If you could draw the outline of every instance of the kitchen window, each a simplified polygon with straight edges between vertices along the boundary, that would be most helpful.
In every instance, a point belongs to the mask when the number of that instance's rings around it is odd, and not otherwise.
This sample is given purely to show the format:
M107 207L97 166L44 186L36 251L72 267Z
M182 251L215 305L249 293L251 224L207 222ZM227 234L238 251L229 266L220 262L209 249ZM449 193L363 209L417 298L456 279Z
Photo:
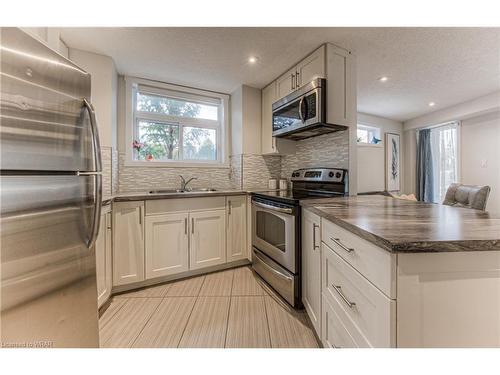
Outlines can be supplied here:
M228 96L196 89L130 78L126 77L128 98L130 109L127 113L129 117L129 123L127 159L128 164L148 166L220 166L226 163L225 146L227 142L227 114Z

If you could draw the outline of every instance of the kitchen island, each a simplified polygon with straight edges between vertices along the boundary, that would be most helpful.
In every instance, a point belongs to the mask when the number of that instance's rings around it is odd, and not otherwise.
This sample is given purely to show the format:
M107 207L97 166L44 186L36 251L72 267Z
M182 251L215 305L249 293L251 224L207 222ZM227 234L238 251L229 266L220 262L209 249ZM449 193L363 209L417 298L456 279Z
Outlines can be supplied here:
M310 316L318 318L323 345L331 347L500 347L500 217L485 212L448 206L401 200L383 196L358 196L341 198L308 200L301 202L305 218L302 230L303 242L304 304ZM315 273L319 274L320 285L313 287Z

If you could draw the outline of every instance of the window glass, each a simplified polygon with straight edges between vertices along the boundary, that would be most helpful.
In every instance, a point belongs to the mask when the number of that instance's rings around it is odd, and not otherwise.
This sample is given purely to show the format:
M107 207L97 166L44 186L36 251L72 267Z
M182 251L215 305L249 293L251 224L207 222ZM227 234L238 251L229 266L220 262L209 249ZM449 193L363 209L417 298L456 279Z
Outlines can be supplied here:
M193 127L183 127L183 151L184 159L191 160L217 160L216 149L216 129L208 129Z
M381 130L380 128L364 125L358 124L357 131L357 142L363 144L379 144L381 141Z
M218 121L218 107L214 105L202 104L179 99L156 95L138 92L136 103L137 103L136 110L144 112L159 113L171 116L205 119Z
M138 140L134 141L133 145L135 153L135 159L151 161L156 160L179 160L179 126L174 124L159 122L148 121L139 119L137 122Z

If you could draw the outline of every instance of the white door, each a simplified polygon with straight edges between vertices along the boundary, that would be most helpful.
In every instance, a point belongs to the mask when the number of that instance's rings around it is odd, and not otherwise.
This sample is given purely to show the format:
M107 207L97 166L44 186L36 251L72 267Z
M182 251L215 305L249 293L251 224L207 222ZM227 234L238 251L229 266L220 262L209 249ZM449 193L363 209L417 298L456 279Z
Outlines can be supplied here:
M107 264L106 260L106 214L101 214L100 225L98 235L95 243L96 265L97 292L98 302L98 308L103 304L105 300L106 290L106 268Z
M298 88L308 83L317 78L324 78L326 73L325 70L325 47L323 46L317 50L300 62L297 66L297 88Z
M225 216L225 210L213 210L209 211L191 212L190 214L190 270L222 264L226 262L226 232L225 227L226 223Z
M276 101L284 97L292 92L296 89L296 68L294 67L285 73L276 80Z
M118 202L113 205L113 219L113 285L117 286L142 281L144 280L144 250L143 223L144 201L137 202Z
M145 220L145 267L146 279L169 275L187 271L189 266L188 229L188 213L183 213L167 214L151 216L147 216Z
M309 211L303 209L302 218L302 296L303 304L317 333L321 338L321 250L320 217Z
M245 259L247 256L246 229L246 196L229 196L226 198L227 206L227 262L236 261L236 260Z

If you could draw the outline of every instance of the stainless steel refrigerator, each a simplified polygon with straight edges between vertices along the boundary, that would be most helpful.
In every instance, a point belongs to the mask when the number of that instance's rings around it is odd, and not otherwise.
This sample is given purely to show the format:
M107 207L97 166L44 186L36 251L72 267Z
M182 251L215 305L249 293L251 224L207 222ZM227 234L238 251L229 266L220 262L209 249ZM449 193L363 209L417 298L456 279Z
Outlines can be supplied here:
M18 28L0 28L0 88L1 212L1 254L1 343L3 347L98 347L98 317L95 266L95 240L98 232L101 206L101 164L99 143L94 110L90 102L91 75Z

